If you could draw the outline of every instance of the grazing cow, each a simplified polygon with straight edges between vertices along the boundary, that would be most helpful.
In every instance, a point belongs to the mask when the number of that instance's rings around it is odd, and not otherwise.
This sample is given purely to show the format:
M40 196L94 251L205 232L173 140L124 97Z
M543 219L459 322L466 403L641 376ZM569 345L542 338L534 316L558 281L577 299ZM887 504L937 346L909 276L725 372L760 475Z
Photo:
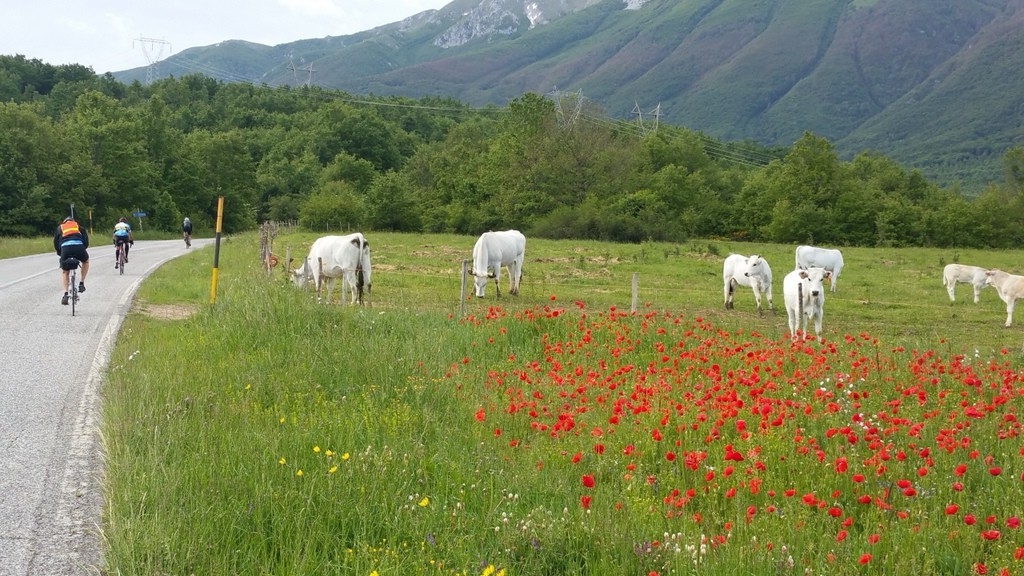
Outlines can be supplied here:
M820 267L831 272L831 291L836 292L838 277L844 265L842 253L838 250L821 248L810 246L798 246L795 251L795 269L807 269L813 267Z
M974 303L978 303L981 291L986 285L986 269L976 266L956 264L950 264L944 267L943 274L943 284L946 288L951 302L955 301L954 287L958 283L967 283L973 285L974 297Z
M304 285L311 277L316 287L317 297L319 303L323 278L327 279L327 301L330 302L332 289L335 279L340 278L349 285L352 293L352 303L363 303L364 286L369 300L372 285L371 277L370 251L368 242L360 232L343 236L325 236L317 239L310 248L309 254L300 268L292 271L293 282L298 285Z
M473 259L472 272L474 277L475 293L477 297L483 297L489 279L493 278L496 285L496 294L500 297L499 281L501 267L507 267L509 275L509 293L517 296L521 278L524 259L526 239L524 235L516 230L503 231L483 233L475 244L472 255Z
M994 269L985 271L987 285L993 286L996 290L1002 300L1006 303L1007 317L1005 324L1006 327L1010 327L1012 322L1012 317L1016 300L1024 298L1024 276L1009 274L1000 270Z
M770 266L764 258L759 255L745 256L737 254L730 254L725 260L723 270L723 286L725 305L726 309L733 309L733 299L736 286L740 285L752 288L754 295L758 314L763 316L762 301L762 295L766 295L769 309L774 310L771 288L772 282L772 274Z
M784 298L787 311L789 327L793 340L798 340L798 332L805 337L808 318L814 319L816 337L820 339L822 325L824 298L823 282L831 276L831 272L821 267L811 267L813 268L793 270L784 277L783 286Z

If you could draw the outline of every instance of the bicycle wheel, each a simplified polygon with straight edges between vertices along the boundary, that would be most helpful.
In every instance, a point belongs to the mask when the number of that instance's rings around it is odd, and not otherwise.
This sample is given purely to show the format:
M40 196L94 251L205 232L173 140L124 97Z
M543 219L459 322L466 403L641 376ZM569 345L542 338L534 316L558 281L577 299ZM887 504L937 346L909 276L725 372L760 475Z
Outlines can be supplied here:
M72 316L75 316L76 310L76 304L78 299L77 274L77 269L72 269L69 274L70 285L69 292Z
M118 267L120 275L124 275L124 264L125 259L124 248L123 244L119 245L117 257L118 257Z

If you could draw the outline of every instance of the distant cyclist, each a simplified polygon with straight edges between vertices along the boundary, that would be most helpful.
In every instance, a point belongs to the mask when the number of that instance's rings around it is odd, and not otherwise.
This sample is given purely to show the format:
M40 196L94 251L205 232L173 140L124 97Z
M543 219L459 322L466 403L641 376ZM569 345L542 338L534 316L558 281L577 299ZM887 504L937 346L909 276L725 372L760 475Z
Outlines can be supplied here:
M81 278L78 288L78 292L85 292L86 288L84 282L87 276L89 268L89 255L87 249L89 245L88 235L85 229L79 226L78 222L70 215L56 229L53 242L54 248L60 258L59 263L61 271L63 294L61 303L66 306L69 302L69 273L66 262L67 258L75 258L81 262Z
M185 217L182 224L183 237L185 241L186 245L190 247L190 240L192 233L192 223L189 217Z
M118 268L117 257L117 247L123 244L125 256L125 262L128 262L129 246L133 245L134 241L132 230L130 225L125 217L121 217L115 225L112 238L115 245L115 268Z

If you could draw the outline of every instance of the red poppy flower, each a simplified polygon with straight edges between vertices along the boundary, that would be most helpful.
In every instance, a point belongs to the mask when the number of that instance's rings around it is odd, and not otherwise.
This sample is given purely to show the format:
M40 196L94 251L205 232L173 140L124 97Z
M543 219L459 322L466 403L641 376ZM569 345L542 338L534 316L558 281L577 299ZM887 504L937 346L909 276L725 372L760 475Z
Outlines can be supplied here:
M582 495L580 498L580 505L585 509L589 509L591 504L591 496L587 495Z
M958 511L958 506L955 504L951 504L946 506L945 510L945 514L948 515L955 515Z
M981 536L986 540L997 540L1000 536L1000 531L993 529L982 531Z
M869 563L872 558L871 554L867 553L865 553L860 556L858 563L863 565Z
M582 476L581 479L582 484L587 488L593 488L595 484L594 477L588 474Z
M974 525L976 522L976 518L971 514L966 514L963 519L965 524L970 525Z

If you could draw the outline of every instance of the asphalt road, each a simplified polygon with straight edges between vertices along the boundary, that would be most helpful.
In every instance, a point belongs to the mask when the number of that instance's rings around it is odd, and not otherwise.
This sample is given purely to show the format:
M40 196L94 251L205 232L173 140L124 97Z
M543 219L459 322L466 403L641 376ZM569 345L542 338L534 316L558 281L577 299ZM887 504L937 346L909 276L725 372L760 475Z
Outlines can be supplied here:
M112 346L136 290L144 277L168 260L187 253L183 241L135 241L123 277L114 268L114 247L109 244L94 245L89 251L91 268L74 318L69 307L60 305L62 292L55 253L0 260L0 399L0 576L71 576L100 574L102 565L100 526L103 497L103 450L98 431L101 410L99 392ZM194 239L192 251L212 244L212 240Z

